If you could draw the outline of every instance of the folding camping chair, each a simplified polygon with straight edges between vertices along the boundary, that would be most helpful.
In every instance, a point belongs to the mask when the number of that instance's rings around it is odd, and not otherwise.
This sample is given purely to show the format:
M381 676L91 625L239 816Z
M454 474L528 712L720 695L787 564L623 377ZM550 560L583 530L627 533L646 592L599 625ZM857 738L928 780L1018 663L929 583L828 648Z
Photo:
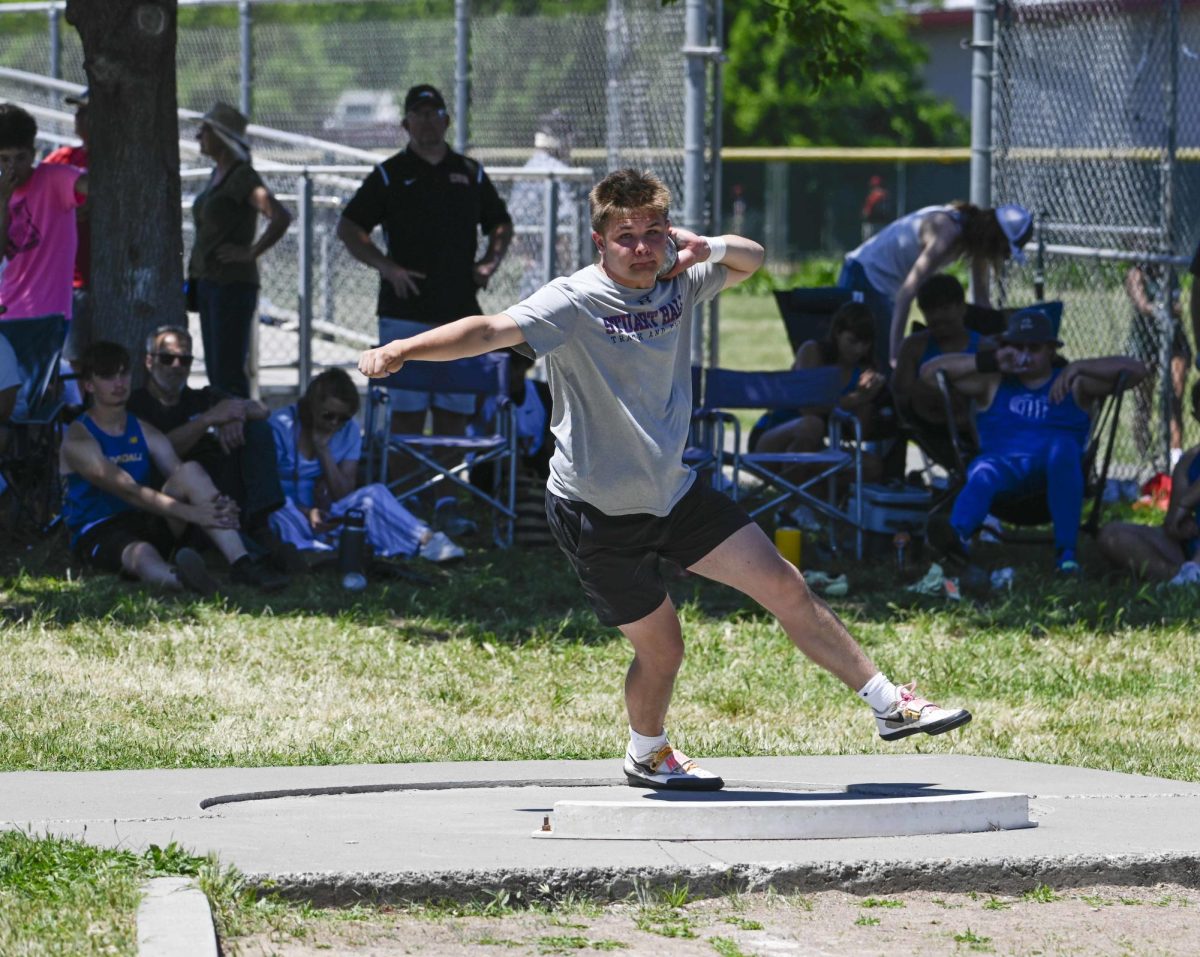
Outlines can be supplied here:
M732 433L733 496L741 499L741 476L743 472L762 481L766 501L747 509L753 518L790 503L806 505L828 518L849 524L855 530L855 555L861 559L863 553L862 500L857 490L862 488L861 424L856 416L837 408L841 387L838 370L832 366L808 370L776 372L746 372L715 368L705 370L701 415L720 420ZM741 451L740 423L728 409L789 409L793 408L829 411L828 446L824 450L802 453L777 453ZM849 505L844 508L838 505L837 476L843 472L853 473L856 490ZM796 479L781 473L794 466L811 466L816 469L809 477ZM824 498L816 493L823 482L826 489ZM846 438L843 431L847 426L853 435L852 441ZM831 524L831 545L836 543Z
M368 445L366 467L403 502L431 488L450 483L487 505L493 518L493 540L501 547L511 547L516 513L516 486L518 462L518 443L508 387L509 356L502 353L493 353L449 362L407 362L399 372L375 382L368 391L366 422ZM391 433L387 389L466 394L493 401L497 412L487 434L458 436ZM469 476L470 467L494 463L494 480L491 488L481 488L471 483ZM395 457L406 463L407 472L389 478L389 461ZM444 465L437 453L458 452L464 457L454 465Z
M22 380L16 411L9 421L9 443L0 457L0 471L12 492L14 517L27 522L40 534L47 534L57 526L61 515L61 495L58 467L58 453L61 442L63 403L60 394L60 366L67 321L61 314L0 322L0 331L10 343L16 356Z

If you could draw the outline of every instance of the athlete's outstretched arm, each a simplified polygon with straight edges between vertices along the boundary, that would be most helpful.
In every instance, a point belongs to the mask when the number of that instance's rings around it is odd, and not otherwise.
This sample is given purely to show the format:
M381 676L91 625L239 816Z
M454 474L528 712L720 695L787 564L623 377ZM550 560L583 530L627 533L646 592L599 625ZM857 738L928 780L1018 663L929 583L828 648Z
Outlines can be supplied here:
M384 377L398 371L407 360L446 361L480 355L488 352L521 344L525 341L523 334L515 321L505 313L485 316L470 316L429 330L411 338L399 339L362 353L359 363L359 372L370 378Z

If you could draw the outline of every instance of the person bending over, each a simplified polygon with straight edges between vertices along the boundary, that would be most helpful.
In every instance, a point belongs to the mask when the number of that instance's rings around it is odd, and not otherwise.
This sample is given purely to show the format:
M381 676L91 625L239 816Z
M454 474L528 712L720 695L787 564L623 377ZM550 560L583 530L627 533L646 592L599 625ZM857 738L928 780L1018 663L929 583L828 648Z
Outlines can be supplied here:
M1033 218L1029 211L1018 204L1006 204L992 210L957 201L945 206L929 206L899 218L846 255L838 286L861 292L876 315L880 338L886 333L886 359L895 364L907 328L911 304L924 280L960 258L970 265L973 300L977 305L988 306L990 277L1009 257L1023 263L1022 248L1033 233Z
M942 733L970 721L967 710L942 708L916 695L913 684L897 688L881 673L828 606L811 594L798 570L779 555L769 539L735 502L696 479L682 461L691 415L691 324L695 306L751 276L763 263L763 247L741 236L703 237L669 224L670 193L656 176L628 168L605 176L588 197L599 262L553 282L503 313L474 316L364 352L358 367L368 377L386 377L410 360L450 360L516 346L546 358L553 397L552 428L556 443L546 493L547 516L558 544L574 568L601 623L619 628L634 649L624 688L631 735L622 768L631 786L712 791L723 781L671 746L664 723L684 650L680 621L658 570L657 556L668 558L697 574L742 590L776 616L794 645L864 698L874 711L879 735L891 741L917 732ZM677 263L661 277L669 236L679 249Z
M1084 497L1083 457L1097 400L1114 392L1123 373L1127 387L1137 384L1148 372L1136 359L1114 356L1055 364L1060 345L1047 314L1037 309L1024 309L1011 315L997 351L974 354L953 354L934 358L921 367L921 379L932 387L939 369L946 372L954 389L976 401L980 452L968 466L966 484L956 498L950 517L950 551L963 558L969 554L969 546L996 498L1044 494L1052 520L1058 572L1078 574L1076 550Z
M207 596L218 590L200 555L191 548L176 548L190 527L198 528L230 563L230 581L272 591L285 587L289 579L250 559L237 531L238 513L235 502L219 493L201 465L181 461L164 434L127 411L131 362L128 352L118 344L99 340L85 349L80 360L81 385L92 406L69 426L60 451L60 470L66 485L64 513L74 553L84 564L172 589L187 587ZM166 479L160 491L148 484L153 467ZM175 565L168 563L175 552Z

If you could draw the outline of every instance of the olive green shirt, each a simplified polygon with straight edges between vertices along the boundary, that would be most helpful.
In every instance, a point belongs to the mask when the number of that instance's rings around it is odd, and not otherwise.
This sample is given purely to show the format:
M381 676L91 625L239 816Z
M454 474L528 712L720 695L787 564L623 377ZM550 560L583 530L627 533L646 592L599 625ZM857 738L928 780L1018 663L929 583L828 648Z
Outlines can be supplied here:
M250 195L258 187L263 185L262 180L249 163L243 162L233 167L223 179L214 185L212 180L196 198L193 205L195 236L188 267L188 277L218 283L244 282L259 285L257 263L222 263L215 254L219 247L226 244L249 246L255 242L258 211L250 203Z

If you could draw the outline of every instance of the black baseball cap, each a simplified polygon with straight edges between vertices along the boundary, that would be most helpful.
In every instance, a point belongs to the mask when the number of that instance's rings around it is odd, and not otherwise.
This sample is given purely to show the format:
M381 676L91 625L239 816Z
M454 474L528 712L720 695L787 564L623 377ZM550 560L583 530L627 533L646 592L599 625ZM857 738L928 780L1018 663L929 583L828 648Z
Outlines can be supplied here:
M1040 309L1028 308L1016 311L1009 316L1006 329L999 338L1003 344L1051 343L1061 347L1063 343L1055 335L1050 317Z
M439 109L446 110L446 104L442 94L433 86L429 84L420 84L409 89L405 97L404 106L405 113L424 107L429 106Z

